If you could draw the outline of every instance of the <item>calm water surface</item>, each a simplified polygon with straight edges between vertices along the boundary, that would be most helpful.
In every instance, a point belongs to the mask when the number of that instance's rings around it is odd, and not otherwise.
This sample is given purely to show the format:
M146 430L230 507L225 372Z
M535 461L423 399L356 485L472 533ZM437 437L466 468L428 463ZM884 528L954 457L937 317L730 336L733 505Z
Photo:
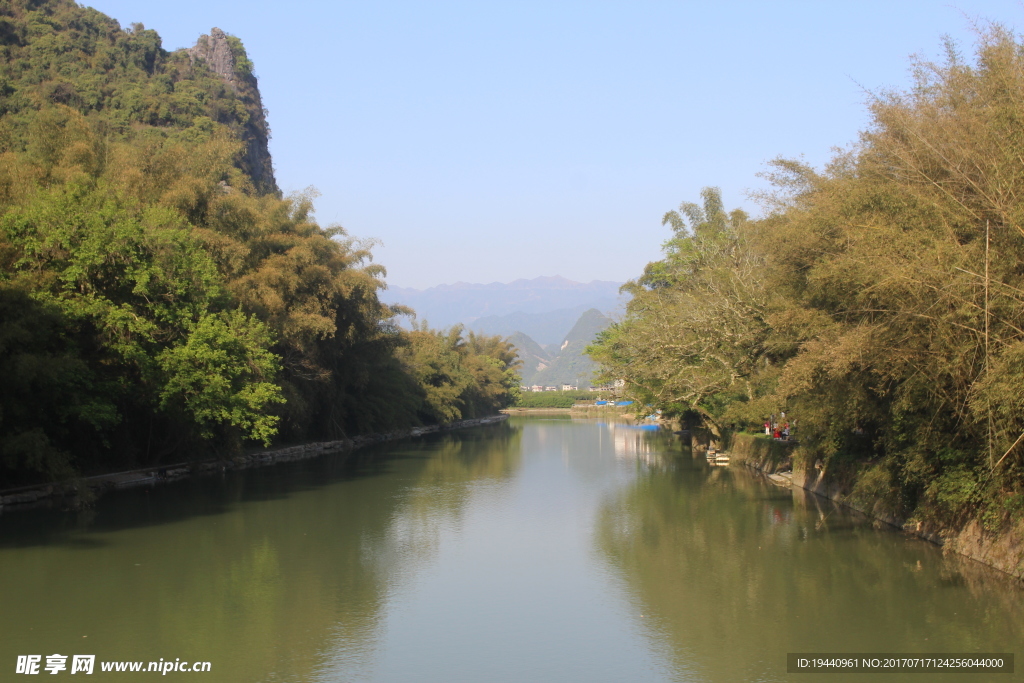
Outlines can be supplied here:
M33 680L14 675L17 654L95 654L98 660L202 660L212 662L211 673L168 673L167 680L227 681L538 682L659 681L1022 681L1023 675L836 675L786 674L786 652L1013 652L1024 655L1024 591L1018 583L976 564L944 557L937 548L849 515L820 499L771 486L743 470L709 467L672 437L619 424L565 419L513 419L510 423L360 452L357 456L320 459L112 495L85 513L11 512L0 515L0 680ZM97 674L84 680L152 680L157 674Z

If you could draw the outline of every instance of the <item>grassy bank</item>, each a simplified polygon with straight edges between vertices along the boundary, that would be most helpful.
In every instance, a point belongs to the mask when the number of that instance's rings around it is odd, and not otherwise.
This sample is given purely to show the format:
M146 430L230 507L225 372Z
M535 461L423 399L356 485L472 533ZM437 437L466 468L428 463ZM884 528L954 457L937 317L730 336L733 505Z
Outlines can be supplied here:
M571 408L578 403L599 400L601 395L597 392L581 391L552 391L548 392L528 392L522 393L514 408Z

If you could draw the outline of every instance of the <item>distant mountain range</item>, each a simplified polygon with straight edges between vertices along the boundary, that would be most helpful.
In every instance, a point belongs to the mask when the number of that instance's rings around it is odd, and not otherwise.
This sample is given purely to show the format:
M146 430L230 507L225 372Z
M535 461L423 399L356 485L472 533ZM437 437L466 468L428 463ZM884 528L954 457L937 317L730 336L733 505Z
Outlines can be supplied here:
M596 280L589 283L578 283L559 276L503 283L477 284L462 282L419 290L410 288L392 287L380 293L384 303L405 305L415 310L419 320L426 320L433 328L444 328L460 323L474 331L508 338L517 348L523 363L521 373L525 385L539 384L559 386L566 383L583 386L591 385L597 365L582 353L585 347L624 310L626 298L618 293L622 283Z
M527 313L519 311L501 316L487 316L479 318L468 325L471 330L493 335L509 336L518 332L526 335L539 344L548 347L560 345L582 313L594 307L585 305L581 305L572 308L560 309L543 313Z
M559 344L581 313L593 307L607 314L616 314L624 308L624 299L618 291L622 283L596 280L588 283L575 282L559 276L553 276L503 283L478 284L461 282L436 286L423 290L393 286L379 294L383 302L391 304L399 303L415 309L418 320L426 320L432 327L439 328L461 323L473 330L506 336L516 331L524 331L541 344Z

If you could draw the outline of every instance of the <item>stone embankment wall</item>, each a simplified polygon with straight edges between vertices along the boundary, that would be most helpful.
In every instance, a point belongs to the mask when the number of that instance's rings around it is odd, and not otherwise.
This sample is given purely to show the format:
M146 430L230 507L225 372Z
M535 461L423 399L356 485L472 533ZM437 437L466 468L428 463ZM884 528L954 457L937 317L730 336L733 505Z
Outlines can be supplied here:
M748 434L731 434L729 438L729 451L732 463L742 464L771 475L781 472L786 474L790 483L944 547L946 551L957 553L986 564L1020 579L1024 579L1024 522L1020 522L998 533L987 532L978 520L972 520L960 529L942 528L919 521L900 518L878 501L857 499L852 492L852 483L842 484L831 480L819 460L799 451L800 446L795 443L778 442ZM808 466L801 463L814 463Z
M761 436L742 433L731 433L726 437L727 445L723 448L728 451L732 459L770 474L791 469L791 455L795 442L783 442Z
M507 414L463 420L443 425L433 425L383 433L363 435L335 441L310 443L255 452L230 458L177 464L95 476L69 482L27 487L0 492L0 510L21 509L50 505L59 500L66 501L67 507L75 507L84 501L113 490L155 485L179 480L191 476L249 468L318 457L325 454L349 451L365 446L390 441L500 422L507 419Z

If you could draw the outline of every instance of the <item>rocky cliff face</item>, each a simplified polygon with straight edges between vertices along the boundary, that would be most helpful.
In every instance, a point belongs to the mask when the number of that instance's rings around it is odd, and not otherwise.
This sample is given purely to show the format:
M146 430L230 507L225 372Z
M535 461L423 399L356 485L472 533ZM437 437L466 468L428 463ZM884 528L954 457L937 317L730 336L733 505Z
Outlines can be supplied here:
M256 78L252 72L252 66L240 41L215 27L208 35L202 35L194 47L187 49L193 68L206 68L221 77L243 104L249 117L237 132L245 145L245 152L241 164L243 170L250 175L257 189L262 193L280 194L273 171L273 167L268 145L270 134ZM223 121L237 126L237 119Z
M202 35L195 46L187 49L193 64L198 60L202 60L208 68L222 77L233 89L237 93L239 89L236 81L235 68L235 60L228 42L228 36L221 29L214 27L209 35Z

